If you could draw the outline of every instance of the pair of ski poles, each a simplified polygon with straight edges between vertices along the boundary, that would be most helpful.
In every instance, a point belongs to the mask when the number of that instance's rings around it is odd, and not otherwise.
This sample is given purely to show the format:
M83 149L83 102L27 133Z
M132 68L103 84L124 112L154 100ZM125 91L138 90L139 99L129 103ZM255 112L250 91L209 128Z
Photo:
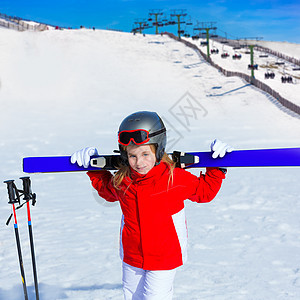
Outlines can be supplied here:
M30 207L29 202L32 201L32 205L34 206L36 202L36 196L31 190L31 184L30 177L21 177L23 184L23 190L18 190L13 180L4 181L7 185L9 202L7 203L12 204L12 213L5 224L8 225L12 217L14 217L14 226L16 242L19 262L23 289L25 300L28 300L28 296L23 263L21 247L17 221L16 210L20 208L25 204L27 204L27 210L28 226L30 242L31 253L34 282L35 288L36 300L39 300L38 284L37 275L35 256L34 248L32 227L31 220ZM21 196L23 196L23 200L26 201L21 204ZM14 206L17 204L19 205L18 207Z

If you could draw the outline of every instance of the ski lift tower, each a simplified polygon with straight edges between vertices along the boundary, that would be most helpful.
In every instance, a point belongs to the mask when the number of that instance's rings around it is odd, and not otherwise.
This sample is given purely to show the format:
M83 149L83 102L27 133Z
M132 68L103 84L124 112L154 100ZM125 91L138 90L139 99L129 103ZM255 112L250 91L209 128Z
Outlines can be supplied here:
M180 40L181 36L181 32L180 25L181 23L185 23L184 21L180 21L181 16L182 17L185 17L187 15L186 10L187 9L177 9L175 10L171 10L171 17L177 17L178 31L178 37Z
M136 29L135 27L135 31L137 31L138 30L142 35L142 30L146 28L147 26L148 28L148 25L146 21L144 20L146 19L137 19L134 23L134 24L139 25Z
M158 16L164 15L163 14L163 13L161 9L153 9L151 10L150 10L149 14L150 18L151 16L155 16L155 22L152 24L156 26L156 34L160 33L158 31Z
M255 45L248 45L248 46L250 49L250 61L251 73L251 77L254 78L254 50L253 52ZM243 38L245 41L250 40L254 40L258 41L264 38L262 37L249 37L247 38Z
M255 45L251 45L247 46L250 48L250 61L251 73L251 77L254 78L254 53L253 48L254 50Z
M215 30L218 28L215 26L216 22L198 22L198 24L196 28L194 28L194 30L198 30L200 31L205 30L206 34L207 50L207 58L210 58L209 40L209 31L211 30Z

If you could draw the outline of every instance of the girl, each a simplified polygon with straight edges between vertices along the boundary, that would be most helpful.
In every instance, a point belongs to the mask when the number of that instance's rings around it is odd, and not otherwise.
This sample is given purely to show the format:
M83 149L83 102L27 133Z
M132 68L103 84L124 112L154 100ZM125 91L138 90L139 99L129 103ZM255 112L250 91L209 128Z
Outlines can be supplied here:
M199 203L210 202L217 194L225 177L226 169L212 168L207 168L205 175L201 174L197 177L183 169L177 168L165 152L166 142L166 128L157 113L145 111L132 114L125 118L119 127L118 140L122 163L114 176L107 170L88 172L92 185L98 192L100 196L110 202L119 201L123 213L121 222L120 241L120 254L123 264L123 289L125 299L165 300L172 299L174 278L177 268L185 262L187 246L187 232L184 208L184 200L188 199ZM99 154L96 149L89 147L76 152L72 155L71 162L85 167L89 166L90 156ZM232 151L231 147L215 139L211 146L214 159L218 156L222 157L228 152Z

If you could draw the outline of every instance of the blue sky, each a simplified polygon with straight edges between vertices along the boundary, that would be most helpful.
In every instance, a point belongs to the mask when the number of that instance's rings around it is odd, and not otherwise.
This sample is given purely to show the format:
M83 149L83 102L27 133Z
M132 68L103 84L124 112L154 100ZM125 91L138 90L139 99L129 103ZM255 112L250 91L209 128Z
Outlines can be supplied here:
M156 0L152 1L124 0L51 0L47 1L39 0L0 0L0 12L51 24L60 26L77 28L81 25L88 27L94 26L99 29L104 29L108 28L129 31L133 28L133 23L138 19L148 19L148 14L150 9L162 9L168 17L173 9L185 9L190 19L196 24L196 21L203 22L216 22L217 34L227 35L228 38L237 38L262 37L266 40L281 41L300 43L300 0L249 0L245 1L227 0L208 1L198 0L183 1ZM162 29L175 32L178 29L174 26L169 26ZM193 35L193 26L188 26L187 30ZM154 33L154 28L145 32L148 33Z

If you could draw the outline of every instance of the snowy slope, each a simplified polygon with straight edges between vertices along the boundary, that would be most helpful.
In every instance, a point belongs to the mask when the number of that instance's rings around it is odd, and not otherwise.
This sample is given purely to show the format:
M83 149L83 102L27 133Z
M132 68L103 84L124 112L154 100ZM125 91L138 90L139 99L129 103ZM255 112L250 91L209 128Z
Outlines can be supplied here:
M260 51L254 50L254 65L258 64L258 70L254 71L254 77L267 85L277 92L283 97L289 101L299 106L300 106L300 70L293 70L299 68L299 66L283 60L273 55ZM247 68L250 63L250 49L243 47L239 49L235 49L228 44L224 44L214 41L210 41L210 49L219 50L219 54L213 54L210 56L213 62L225 69L225 70L243 73L251 76L251 70ZM258 44L262 46L284 54L293 58L299 59L299 54L300 46L299 44L258 41L247 41L248 45L254 45ZM204 39L196 40L192 40L190 37L185 39L195 44L206 54L207 50L206 46L201 46L200 43L204 41ZM282 83L281 78L283 76L292 76L293 80L293 83ZM265 79L265 73L273 72L275 75L275 79ZM232 55L241 55L241 59L232 60ZM221 57L222 52L230 55L225 59ZM240 42L240 46L246 43L244 42Z
M267 48L283 53L288 56L293 57L297 59L300 59L300 44L285 42L266 41L260 40L262 41L251 41L249 42L254 43Z
M85 146L94 145L103 153L108 154L117 147L116 132L121 119L136 110L154 110L162 116L169 130L169 150L207 150L212 139L219 138L239 149L282 147L299 147L300 119L287 113L275 104L270 97L237 78L226 78L205 62L192 50L166 37L133 35L125 33L81 30L76 31L18 32L0 29L0 63L1 67L0 112L0 180L14 179L20 187L19 177L23 176L21 162L24 156L69 154ZM199 205L186 201L189 235L189 258L187 264L179 271L175 280L175 299L300 299L300 267L299 168L251 168L229 170L227 180L213 203ZM41 299L122 299L121 264L118 255L118 240L121 209L116 204L108 205L93 193L86 174L31 174L33 192L37 192L37 205L32 210L33 224ZM23 299L12 223L6 228L5 222L10 213L5 184L0 187L0 246L0 299ZM27 234L25 209L18 212L24 260L30 297L34 300L34 291ZM189 115L187 124L180 111ZM193 170L194 175L201 170Z

